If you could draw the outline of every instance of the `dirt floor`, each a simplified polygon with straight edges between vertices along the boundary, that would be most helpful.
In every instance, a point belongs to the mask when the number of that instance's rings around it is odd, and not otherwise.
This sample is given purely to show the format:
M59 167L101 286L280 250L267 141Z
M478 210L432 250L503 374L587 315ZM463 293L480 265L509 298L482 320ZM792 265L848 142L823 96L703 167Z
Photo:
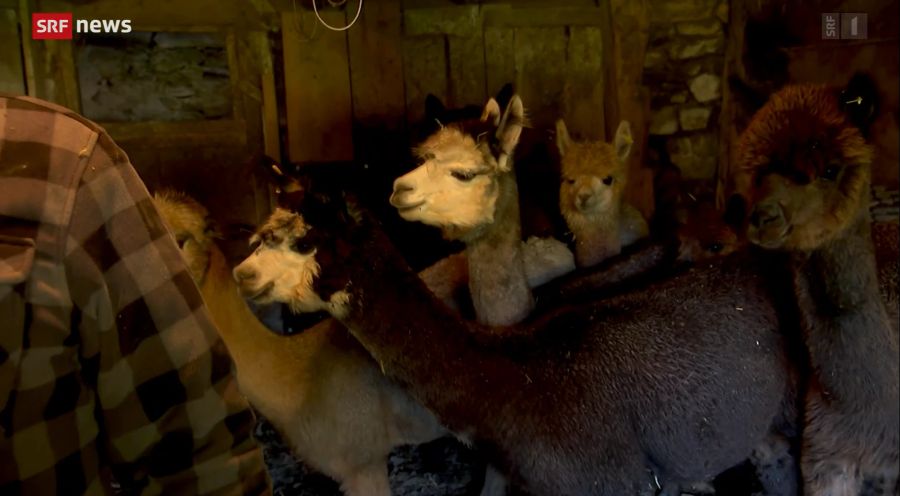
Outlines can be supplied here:
M465 447L454 439L447 437L419 446L405 446L395 449L388 462L392 496L453 496L478 495L483 482L484 466L475 452ZM314 472L295 459L272 426L263 419L259 420L254 435L263 447L264 457L273 482L274 496L341 496L338 485L328 477Z

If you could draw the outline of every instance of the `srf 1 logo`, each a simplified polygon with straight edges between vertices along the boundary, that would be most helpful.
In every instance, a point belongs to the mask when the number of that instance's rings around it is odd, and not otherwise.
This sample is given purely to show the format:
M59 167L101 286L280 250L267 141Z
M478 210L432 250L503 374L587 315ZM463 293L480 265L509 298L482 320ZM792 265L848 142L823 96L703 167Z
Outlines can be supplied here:
M32 39L66 39L71 40L73 37L73 18L72 13L32 13Z

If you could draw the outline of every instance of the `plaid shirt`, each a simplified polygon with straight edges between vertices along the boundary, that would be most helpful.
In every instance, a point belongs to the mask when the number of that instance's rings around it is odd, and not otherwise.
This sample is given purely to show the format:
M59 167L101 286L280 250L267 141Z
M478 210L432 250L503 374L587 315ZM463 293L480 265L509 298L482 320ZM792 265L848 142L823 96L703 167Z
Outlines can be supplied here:
M230 360L171 236L163 225L144 186L124 154L100 127L64 108L30 98L0 96L0 494L112 494L114 479L125 492L177 494L235 494L268 492L268 484L260 452L251 438L252 416L230 372Z

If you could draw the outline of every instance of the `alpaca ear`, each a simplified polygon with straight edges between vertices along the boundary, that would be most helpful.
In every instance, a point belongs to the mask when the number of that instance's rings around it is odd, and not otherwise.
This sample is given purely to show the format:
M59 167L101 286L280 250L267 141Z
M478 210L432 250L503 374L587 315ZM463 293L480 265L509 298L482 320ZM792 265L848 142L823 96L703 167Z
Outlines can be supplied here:
M747 203L744 197L739 194L732 194L728 199L726 203L725 211L723 215L723 221L736 232L742 232L746 216L747 216Z
M219 228L217 223L211 216L207 215L204 220L205 226L204 231L204 235L211 239L223 239L223 234Z
M498 158L498 163L501 171L507 171L510 167L509 159L518 143L522 130L525 125L525 111L521 99L518 95L514 95L511 99L500 121L496 135L498 139L501 154Z
M856 73L852 77L845 88L839 93L839 104L852 123L859 127L864 136L868 137L869 126L876 118L879 110L878 91L874 81L868 74Z
M275 186L277 194L288 194L302 191L302 185L295 179L287 174L287 173L278 162L270 157L264 156L262 162L266 176L271 184Z
M614 147L618 158L621 163L625 162L629 155L632 147L633 141L630 125L628 121L621 121L618 127L614 139Z
M501 108L498 102L493 98L489 99L484 108L481 115L480 120L484 122L491 122L495 126L499 125L501 117Z
M560 156L564 156L568 151L571 145L571 140L565 123L563 119L560 119L556 121L555 129L556 127L556 145L559 152Z
M446 110L445 106L437 96L429 93L425 99L425 118L430 121L432 120L443 121Z
M509 103L511 99L514 95L514 88L512 83L506 83L497 94L495 98L501 109L506 107Z

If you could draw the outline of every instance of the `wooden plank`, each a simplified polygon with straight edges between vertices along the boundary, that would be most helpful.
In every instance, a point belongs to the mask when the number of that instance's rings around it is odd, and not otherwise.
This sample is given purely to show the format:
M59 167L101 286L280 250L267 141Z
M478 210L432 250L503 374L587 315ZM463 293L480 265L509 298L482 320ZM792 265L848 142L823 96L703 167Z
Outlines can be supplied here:
M26 92L30 96L36 96L35 89L37 85L35 79L34 63L32 43L30 30L23 28L20 32L22 53L24 64ZM30 19L31 17L29 9L28 0L19 0L18 13L20 19Z
M150 3L138 2L128 2L124 3L119 0L96 0L88 2L79 2L68 0L41 0L40 11L51 12L73 12L74 18L91 19L131 19L134 30L144 30L146 26L164 26L181 30L188 30L192 26L199 24L222 26L234 26L237 22L244 28L266 28L266 22L251 2L222 2L218 0L195 0L187 3L182 0L156 0Z
M531 27L540 26L544 27L555 26L601 26L603 21L603 13L600 7L571 7L554 5L553 7L512 7L508 5L483 5L481 12L484 26Z
M267 36L263 33L254 33L256 49L261 58L260 84L262 96L263 151L267 156L280 159L281 155L280 144L280 134L278 116L278 105L273 63Z
M560 108L570 131L586 139L606 139L604 112L605 96L604 91L605 83L602 34L600 27L570 27L566 56L566 73L560 83L564 85L564 98Z
M424 116L424 103L426 97L430 92L446 103L449 95L448 86L446 51L446 39L442 36L426 36L422 37L405 38L404 43L404 72L406 92L406 112L408 123L417 124Z
M353 29L348 30L351 84L354 118L365 125L382 124L393 130L404 124L405 104L403 65L402 14L400 0L384 0L365 4L363 12Z
M477 35L481 30L482 20L479 5L459 5L445 7L423 8L406 8L403 14L404 33L408 36L435 35L444 34L465 37Z
M81 101L73 52L73 44L69 42L45 43L44 73L52 79L48 86L54 89L53 97L49 100L80 113L81 111Z
M518 93L522 98L533 125L550 129L560 114L560 103L563 99L564 82L567 76L566 65L566 48L567 42L566 29L561 27L529 27L527 28L516 28L514 36L516 77L515 85Z
M647 140L646 117L649 113L649 99L642 84L643 62L649 34L649 22L647 18L647 0L611 0L609 16L609 33L605 38L607 45L603 53L607 54L608 66L605 92L607 99L605 116L608 140L613 136L620 120L627 120L630 124L634 140L629 158L629 180L626 190L626 200L639 209L646 218L650 218L655 208L652 170L643 166Z
M12 8L0 8L0 91L15 94L25 94L25 75L22 63L21 45L20 44L17 11Z
M319 29L313 39L307 40L304 34L298 31L300 19L294 13L284 13L283 18L284 62L286 97L287 128L289 143L288 156L292 162L324 162L353 160L352 128L352 107L346 33ZM321 13L326 22L335 25L343 25L345 17L342 13L329 11Z
M247 131L242 121L222 120L209 120L207 121L196 121L108 123L100 123L117 142L151 143L157 147L182 147L189 148L196 147L243 146L247 144Z
M484 41L481 31L469 37L447 36L449 48L449 84L449 105L460 107L471 104L480 105L486 101L485 90L486 85Z
M517 80L515 50L514 40L515 36L515 30L507 27L484 27L484 54L486 70L487 88L488 95L494 96L506 83L513 83Z

